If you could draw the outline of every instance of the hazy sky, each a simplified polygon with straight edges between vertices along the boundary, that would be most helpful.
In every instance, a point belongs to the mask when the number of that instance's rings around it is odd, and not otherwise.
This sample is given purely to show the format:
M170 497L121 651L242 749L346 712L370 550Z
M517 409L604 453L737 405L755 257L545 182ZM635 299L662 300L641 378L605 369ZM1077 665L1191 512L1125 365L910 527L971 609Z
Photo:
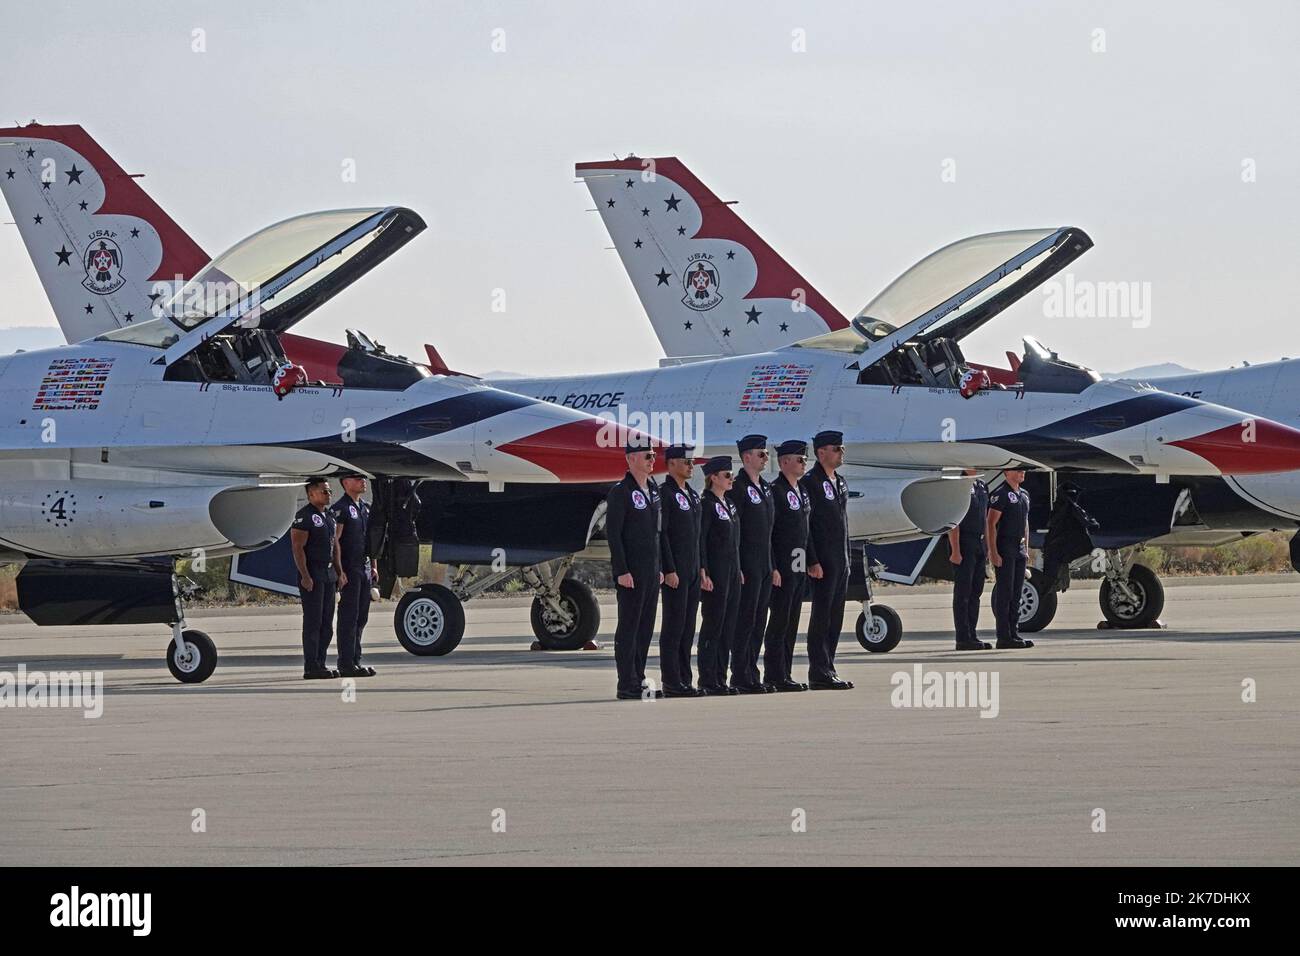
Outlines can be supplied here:
M307 210L378 204L408 204L429 220L430 230L295 331L338 341L354 325L412 357L431 341L454 368L542 374L654 365L662 353L584 187L574 182L573 162L633 153L680 156L833 302L850 315L914 260L959 237L998 229L1077 224L1098 244L1073 267L1076 281L1150 283L1150 320L1050 317L1037 293L967 341L968 356L991 361L1032 333L1067 358L1107 371L1170 360L1205 369L1300 354L1300 312L1295 305L1300 152L1296 3L1045 3L1040 0L889 4L732 2L576 3L208 2L7 4L0 20L0 122L82 123L212 255L260 226ZM1 327L55 324L15 227L0 227ZM495 288L506 290L506 313L491 311ZM342 181L344 160L356 160L357 182ZM492 52L493 30L504 30L505 52ZM804 30L806 52L793 52L794 30ZM193 52L194 30L202 29L207 52ZM1244 161L1253 161L1255 182L1243 182Z

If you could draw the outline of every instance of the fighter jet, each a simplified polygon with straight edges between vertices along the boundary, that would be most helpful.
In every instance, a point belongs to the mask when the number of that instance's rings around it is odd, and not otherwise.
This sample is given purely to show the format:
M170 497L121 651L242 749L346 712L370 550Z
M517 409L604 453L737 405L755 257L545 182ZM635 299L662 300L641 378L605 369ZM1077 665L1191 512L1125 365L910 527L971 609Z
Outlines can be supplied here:
M671 365L708 356L748 356L793 345L801 339L847 328L850 322L738 215L676 157L578 164L577 174L587 186ZM1098 594L1105 621L1115 627L1142 627L1156 621L1164 604L1159 578L1120 550L1143 541L1172 546L1219 544L1256 532L1300 528L1300 473L1270 469L1282 463L1264 455L1259 470L1226 476L1137 474L1121 466L1115 474L1069 475L1082 506L1100 523L1091 543L1102 552L1103 584ZM1300 425L1300 362L1286 361L1160 379L1149 384L1180 396L1232 406L1245 418L1260 416L1289 425ZM868 536L867 559L889 565L881 577L910 584L921 574L941 577L951 573L943 535L890 544ZM1010 368L968 362L965 366L1014 391L1040 388L1043 363L1065 368L1057 355L1026 338L1023 359L1009 352ZM1058 477L1050 472L1032 472L1026 482L1035 506L1030 520L1034 547L1049 546L1048 517L1057 501ZM1021 630L1036 631L1047 625L1056 610L1056 597L1046 585L1042 569L1036 567L1023 588ZM690 296L677 296L678 276L687 277L701 256L719 263L715 301L706 309L695 308ZM921 264L936 273L957 257L959 247L949 247ZM861 311L859 319L879 315L882 296ZM950 334L955 341L976 326L959 324ZM1300 559L1300 533L1291 550Z
M1292 467L1293 433L1256 420L1249 449L1236 453L1244 416L1191 400L1173 399L1146 388L1100 384L1094 372L1064 363L1037 346L1027 358L1026 381L1008 390L973 389L956 341L1084 252L1092 243L1081 230L1068 228L980 236L941 250L893 283L853 324L846 321L807 285L746 230L730 222L708 241L702 215L664 177L665 196L643 195L633 215L653 231L653 285L695 321L707 323L724 343L734 331L722 308L738 310L747 326L761 327L765 308L802 318L805 339L764 354L614 375L509 382L555 404L640 420L698 444L702 454L729 450L735 437L748 431L807 436L824 427L842 428L848 441L854 534L874 542L922 539L953 524L965 510L970 484L954 474L963 465L994 468L1017 462L1043 467L1117 469L1160 476ZM482 567L492 552L506 551L539 593L533 628L559 647L595 631L596 603L562 575L571 555L585 546L600 522L601 486L564 487L543 498L510 485L500 496L435 480L422 484L449 505L421 518L421 536L433 541L435 558ZM456 620L457 601L432 585L404 597L397 616L399 639L413 653L445 653L460 639L457 627L421 628L426 619ZM353 333L348 348L287 334L278 336L290 356L325 381L349 381L359 363L382 358L400 375L403 364L377 352L362 334ZM53 141L69 140L104 178L133 184L77 127L38 130ZM791 299L748 298L731 265L747 257L767 268L762 279L747 265L754 288L791 287ZM172 242L179 229L136 188L135 202L149 204L167 255L194 242ZM695 229L705 246L672 261L664 236L685 237ZM616 187L631 191L648 184L638 175L619 169ZM901 634L882 632L872 649L889 649ZM495 571L466 583L461 594L494 579ZM449 372L436 352L429 350L432 369ZM684 208L688 217L678 224L658 218L678 216ZM61 324L69 310L55 303Z
M285 536L304 478L353 471L386 478L526 484L617 480L625 469L620 431L595 417L410 363L386 363L381 356L362 357L361 384L322 384L288 359L278 336L398 250L426 227L420 216L403 207L338 210L299 216L259 231L203 267L166 297L146 282L163 276L163 246L150 217L115 193L113 178L92 177L66 144L24 127L0 132L0 171L7 199L61 316L80 300L88 323L98 309L114 314L123 325L70 345L0 357L0 388L10 415L0 429L0 560L26 563L18 579L19 604L39 624L170 623L174 634L166 662L179 681L203 681L216 665L216 648L205 634L187 628L169 556L216 556L260 548ZM79 216L92 224L78 233L68 224Z

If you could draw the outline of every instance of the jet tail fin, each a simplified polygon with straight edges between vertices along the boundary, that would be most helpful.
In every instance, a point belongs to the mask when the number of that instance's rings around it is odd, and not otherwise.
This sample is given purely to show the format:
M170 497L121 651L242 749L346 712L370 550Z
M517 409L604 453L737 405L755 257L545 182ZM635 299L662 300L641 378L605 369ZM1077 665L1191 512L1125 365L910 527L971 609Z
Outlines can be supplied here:
M736 214L730 203L723 202L676 158L629 159L576 164L576 175L585 181L667 357L753 354L848 326L846 318Z
M131 323L152 318L151 307L160 296L163 282L173 288L178 277L190 279L210 258L103 149L82 127L31 125L0 130L0 186L67 341L77 342Z

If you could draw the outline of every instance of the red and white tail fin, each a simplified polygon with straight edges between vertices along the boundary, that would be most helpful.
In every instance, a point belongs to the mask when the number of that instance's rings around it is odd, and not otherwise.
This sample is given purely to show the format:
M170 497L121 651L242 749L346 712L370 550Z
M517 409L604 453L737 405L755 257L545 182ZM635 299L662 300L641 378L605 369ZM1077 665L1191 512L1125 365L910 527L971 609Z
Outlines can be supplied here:
M630 159L576 164L576 175L585 181L666 354L670 357L748 354L767 351L848 325L847 319L676 158Z
M76 342L133 322L152 319L151 305L163 294L161 285L174 286L176 278L190 279L210 258L80 126L30 126L0 130L0 186L68 342Z

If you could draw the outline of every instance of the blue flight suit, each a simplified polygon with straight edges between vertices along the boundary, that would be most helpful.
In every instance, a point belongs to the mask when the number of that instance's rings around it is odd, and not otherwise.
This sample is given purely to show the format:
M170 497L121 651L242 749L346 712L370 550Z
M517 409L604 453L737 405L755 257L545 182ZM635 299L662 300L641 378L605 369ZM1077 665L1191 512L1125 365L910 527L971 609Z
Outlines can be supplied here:
M1014 491L1005 483L989 496L988 509L1002 513L996 528L996 550L1002 560L1002 566L995 569L995 591L994 610L998 642L1018 640L1019 610L1028 555L1025 541L1030 503L1029 495L1022 487Z
M763 644L772 592L773 563L771 542L775 513L771 485L760 475L756 483L750 480L749 473L742 468L735 478L733 487L727 494L738 516L740 535L740 569L743 576L734 635L731 665L731 685L736 687L761 685L757 660Z
M958 527L961 564L954 564L953 618L957 645L972 644L978 642L977 629L981 599L986 579L987 550L985 540L987 511L989 504L989 492L986 484L978 478L973 482L968 511Z
M615 636L615 656L619 696L641 697L649 648L652 641L660 582L660 499L656 481L647 479L647 488L643 491L630 472L607 493L606 527L618 609L618 618ZM617 578L626 573L632 574L634 586L630 588L617 584Z
M337 628L337 648L339 669L357 668L360 664L362 633L367 622L371 601L371 582L370 561L367 553L370 515L370 505L363 498L356 501L346 494L329 509L342 531L340 537L341 562L347 581L339 594Z
M740 530L734 505L725 496L720 498L710 490L701 497L701 526L700 557L702 573L707 572L713 584L712 591L703 591L701 597L702 617L698 650L699 684L701 688L717 691L726 686L729 651L734 642L741 587L740 576Z
M337 579L333 563L336 524L332 511L323 511L309 503L298 511L291 525L291 529L306 532L308 537L303 551L309 574L313 581L313 589L306 592L299 583L299 591L303 606L302 640L305 670L325 669L327 651L333 635L333 620Z
M682 488L672 476L662 482L659 490L662 526L660 538L662 570L664 574L676 573L679 580L677 588L662 585L662 614L660 628L660 657L661 677L664 689L689 688L693 682L691 658L701 593L700 582L700 550L701 497L688 483Z

